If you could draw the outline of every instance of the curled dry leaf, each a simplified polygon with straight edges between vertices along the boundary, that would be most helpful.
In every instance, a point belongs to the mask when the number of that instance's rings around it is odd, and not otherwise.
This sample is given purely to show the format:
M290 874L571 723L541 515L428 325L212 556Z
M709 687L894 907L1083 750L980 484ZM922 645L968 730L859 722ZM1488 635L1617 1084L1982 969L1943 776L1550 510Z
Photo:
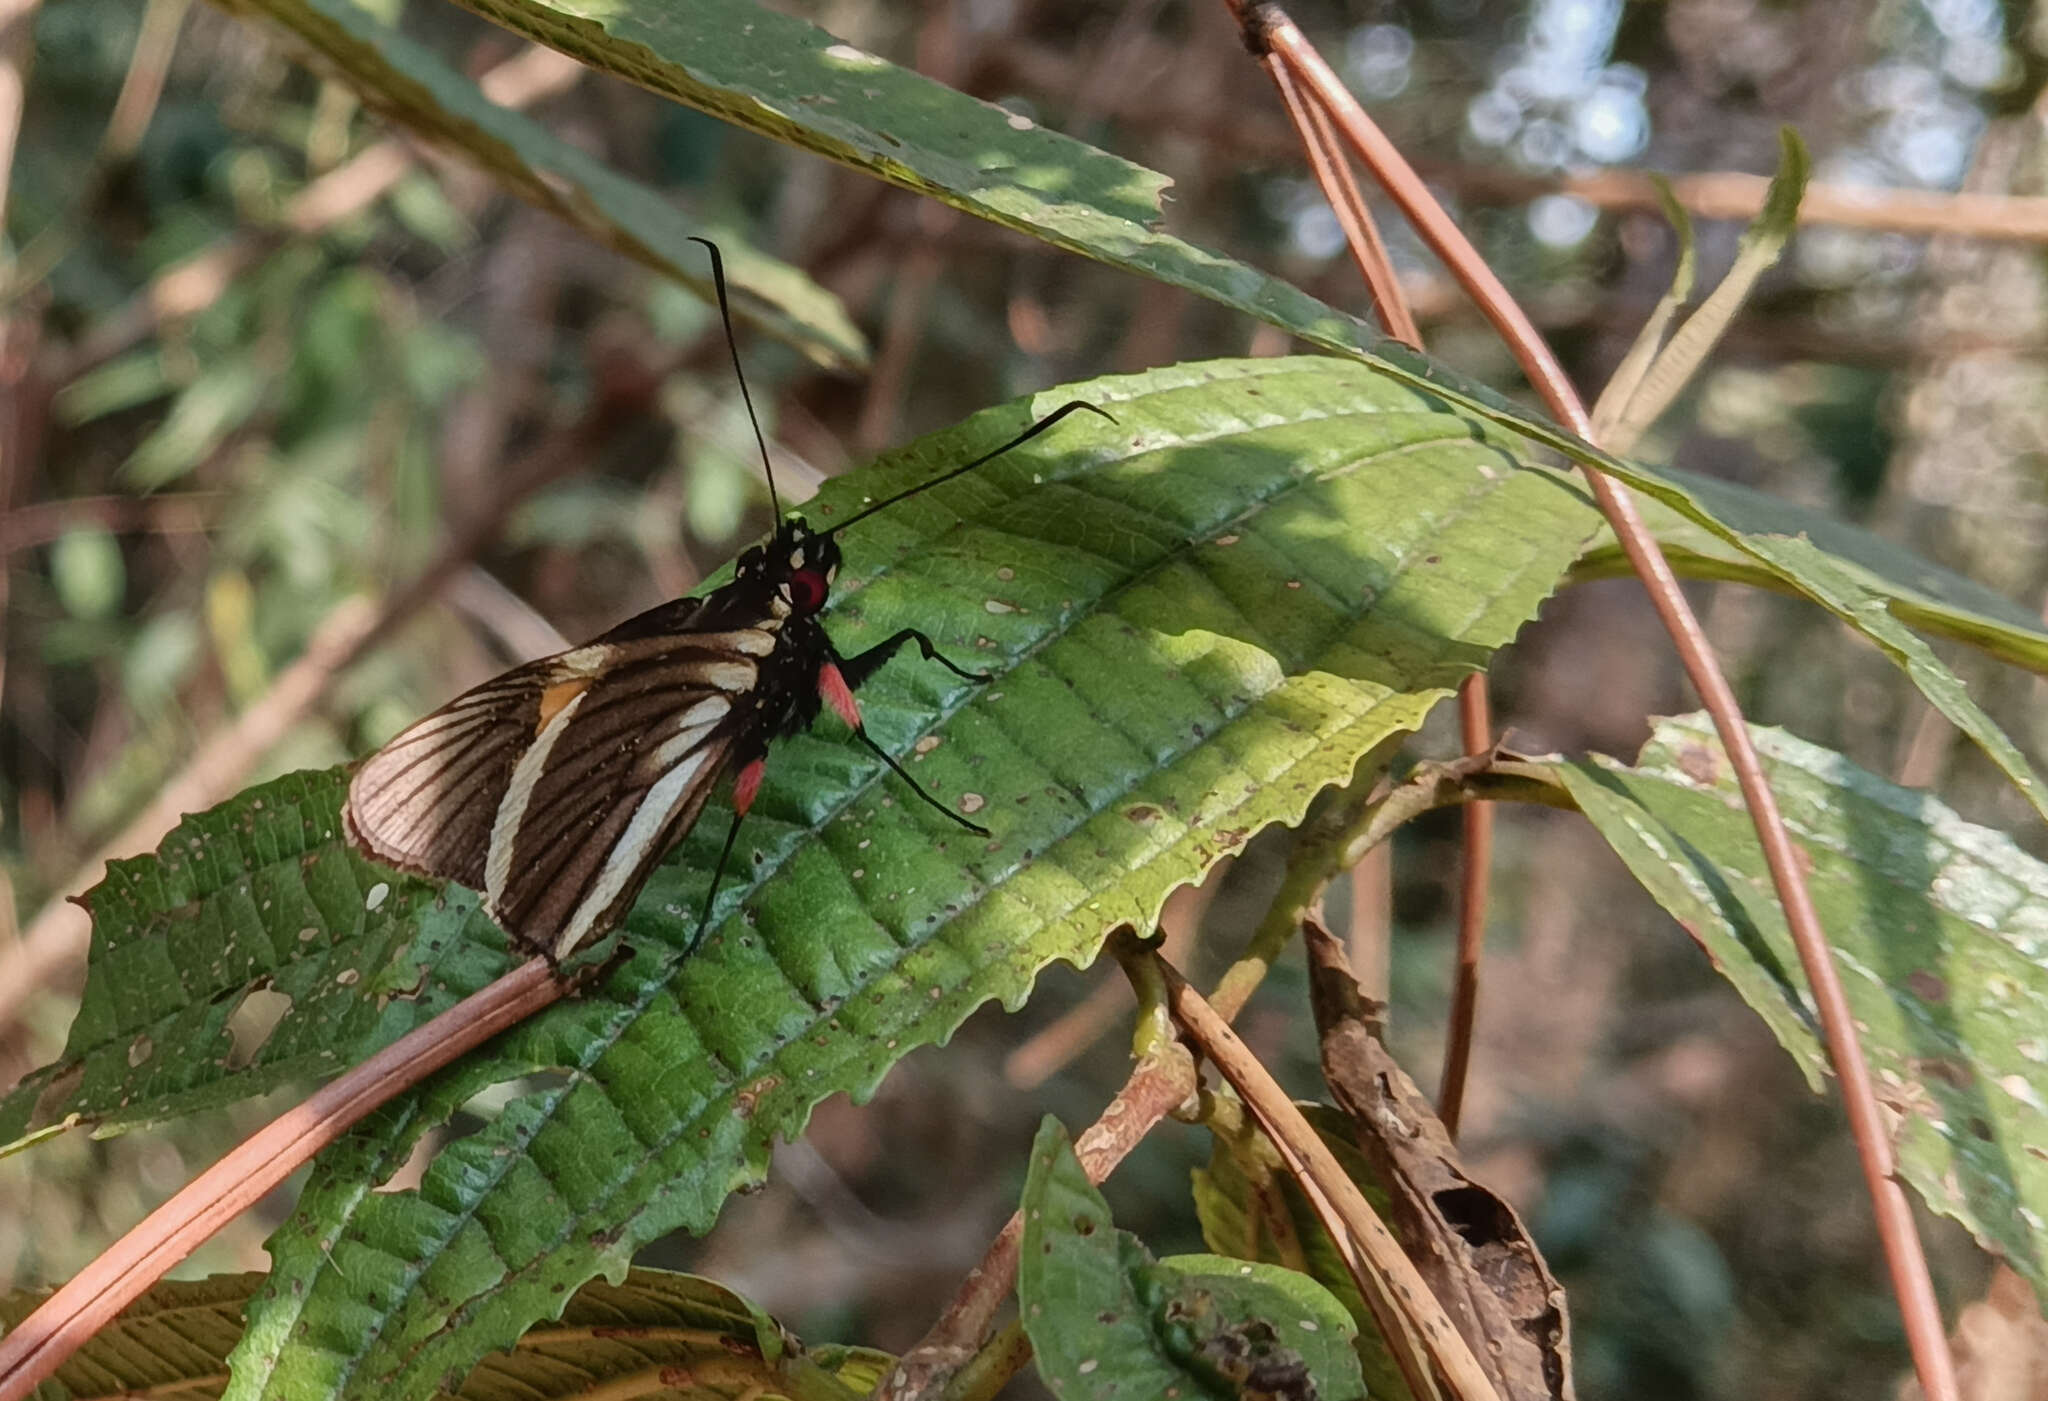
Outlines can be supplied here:
M2026 1279L2006 1264L1996 1265L1982 1298L1963 1307L1954 1327L1952 1340L1962 1401L2015 1401L2048 1395L2048 1321ZM1924 1393L1914 1378L1903 1379L1893 1401L1922 1401Z
M1491 1379L1502 1401L1568 1401L1573 1395L1565 1298L1511 1205L1466 1175L1455 1147L1433 1109L1379 1040L1380 1007L1365 996L1349 973L1344 947L1314 919L1304 921L1324 1076L1389 1200L1388 1217L1397 1237Z

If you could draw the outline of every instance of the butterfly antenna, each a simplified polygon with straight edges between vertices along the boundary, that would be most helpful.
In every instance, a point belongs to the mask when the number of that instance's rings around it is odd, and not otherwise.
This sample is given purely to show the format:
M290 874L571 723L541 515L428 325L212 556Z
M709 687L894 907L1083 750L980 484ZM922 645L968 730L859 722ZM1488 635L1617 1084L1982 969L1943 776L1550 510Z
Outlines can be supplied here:
M715 243L703 237L688 236L709 251L716 297L737 381L761 455L775 520L779 528L782 517L767 446L751 399L736 342L721 251Z
M1068 403L1037 421L1002 445L965 464L932 479L897 493L860 511L848 519L834 526L829 533L834 534L906 498L942 484L975 469L1048 430L1065 418L1078 411L1089 411L1114 424L1118 422L1111 414L1091 403L1076 400Z

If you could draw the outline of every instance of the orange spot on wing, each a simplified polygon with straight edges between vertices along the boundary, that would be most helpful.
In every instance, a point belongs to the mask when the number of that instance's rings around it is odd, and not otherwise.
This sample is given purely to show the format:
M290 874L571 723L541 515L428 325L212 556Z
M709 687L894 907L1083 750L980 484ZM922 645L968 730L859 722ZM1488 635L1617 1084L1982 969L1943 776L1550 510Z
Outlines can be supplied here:
M547 687L541 694L538 715L535 725L536 734L543 730L556 715L573 700L587 689L591 683L590 678L572 678Z

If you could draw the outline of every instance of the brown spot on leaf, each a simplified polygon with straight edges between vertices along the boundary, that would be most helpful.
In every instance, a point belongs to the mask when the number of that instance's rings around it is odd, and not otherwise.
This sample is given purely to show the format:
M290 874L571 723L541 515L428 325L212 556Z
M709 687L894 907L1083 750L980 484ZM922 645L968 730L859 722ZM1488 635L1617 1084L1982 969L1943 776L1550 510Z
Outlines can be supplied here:
M1699 744L1686 744L1679 749L1677 759L1680 770L1693 781L1703 786L1713 786L1718 782L1720 765L1719 756L1714 750Z
M1974 1081L1974 1070L1966 1063L1943 1057L1934 1057L1914 1060L1908 1063L1914 1073L1924 1080L1939 1082L1959 1090L1968 1089Z
M780 1076L768 1075L739 1090L734 1097L734 1113L741 1119L751 1119L761 1098L782 1084Z
M1917 998L1928 1003L1945 1004L1949 997L1949 989L1945 980L1938 975L1926 970L1916 970L1905 979L1905 987Z

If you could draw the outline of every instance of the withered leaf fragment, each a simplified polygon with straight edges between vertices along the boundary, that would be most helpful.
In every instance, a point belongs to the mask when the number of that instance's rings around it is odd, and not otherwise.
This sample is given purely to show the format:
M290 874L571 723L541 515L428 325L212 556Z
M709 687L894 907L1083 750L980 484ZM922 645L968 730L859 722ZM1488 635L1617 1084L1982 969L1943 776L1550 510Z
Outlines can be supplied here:
M1573 1395L1565 1298L1511 1205L1466 1175L1454 1146L1434 1110L1378 1038L1382 1009L1365 996L1351 976L1343 947L1329 931L1311 919L1304 924L1324 1077L1389 1201L1389 1224L1496 1387L1502 1401L1570 1401Z

